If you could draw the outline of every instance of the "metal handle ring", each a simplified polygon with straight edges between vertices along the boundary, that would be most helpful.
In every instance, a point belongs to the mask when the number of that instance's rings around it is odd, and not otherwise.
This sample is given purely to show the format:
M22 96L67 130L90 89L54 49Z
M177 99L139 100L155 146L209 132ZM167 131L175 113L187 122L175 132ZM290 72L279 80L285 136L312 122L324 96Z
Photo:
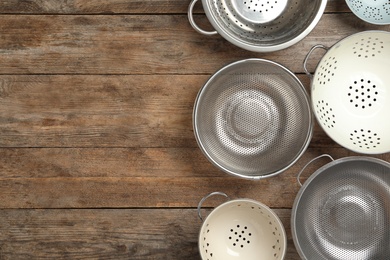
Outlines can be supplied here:
M314 46L309 50L309 51L305 57L303 64L303 67L305 72L309 77L311 80L313 77L313 75L308 71L307 67L307 63L309 58L314 51L315 50L319 48L321 48L327 51L329 48L323 45L319 44Z
M188 18L189 22L194 29L198 32L204 35L213 35L217 34L217 31L206 31L200 28L195 22L193 16L193 9L195 5L198 0L192 0L188 8Z
M201 209L201 207L204 201L210 197L215 195L219 195L223 196L227 198L229 198L228 195L222 192L213 192L207 195L208 196L203 197L199 203L197 208L198 214L198 216L201 220L203 223L203 218L200 211Z
M297 176L297 180L300 186L304 186L303 185L300 180L301 175L303 172L307 167L308 166L313 162L323 157L327 157L331 159L333 161L334 161L333 157L328 154L324 154L322 155L321 155L310 160L301 170L298 174Z

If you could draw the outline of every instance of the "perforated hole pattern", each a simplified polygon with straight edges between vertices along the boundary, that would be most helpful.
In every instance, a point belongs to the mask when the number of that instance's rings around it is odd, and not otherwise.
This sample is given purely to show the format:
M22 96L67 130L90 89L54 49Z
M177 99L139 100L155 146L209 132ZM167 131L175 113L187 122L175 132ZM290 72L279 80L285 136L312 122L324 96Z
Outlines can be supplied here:
M352 144L359 148L363 148L368 150L370 149L377 148L377 146L381 145L381 139L378 135L378 134L369 129L357 129L350 133L350 140Z
M388 0L387 2L382 0L349 0L349 2L353 9L360 14L362 14L365 18L374 20L375 21L379 22L385 19L390 19L390 3ZM378 7L376 5L381 2L383 2L383 4Z
M336 123L336 116L333 112L332 106L331 108L329 104L323 100L320 100L316 105L316 112L318 116L317 116L319 120L323 125L324 127L331 128L335 127Z
M350 102L353 107L362 109L371 108L378 100L378 95L379 93L376 84L372 83L371 80L363 79L358 80L360 81L355 81L349 86L349 90L347 94Z
M354 54L358 57L361 58L367 58L374 57L381 54L383 49L384 49L384 42L378 38L375 38L369 37L367 38L361 38L360 41L355 42L355 44L352 49Z
M313 179L303 187L303 191L297 199L299 202L296 206L293 219L295 223L294 237L299 249L305 257L302 259L325 259L329 260L344 259L358 259L362 260L383 259L388 259L390 252L388 231L390 227L390 170L388 166L370 161L372 159L363 159L351 157L340 161L315 173Z
M277 171L291 163L308 143L312 125L312 119L310 113L310 104L303 86L280 67L267 63L251 62L235 67L230 67L208 84L207 88L202 90L202 96L196 104L195 127L200 147L204 149L209 158L219 166L230 172L237 172L241 175L253 176L266 175Z
M228 235L228 239L235 250L244 250L248 245L256 246L256 241L253 241L253 235L251 229L245 224L238 224L235 220L235 224L229 229ZM272 254L274 259L278 259L282 253L282 241L283 237L282 232L278 227L276 220L274 219L266 212L260 207L258 207L247 205L237 204L236 206L239 208L243 207L249 209L255 210L268 219L268 224L271 228L274 243L272 245ZM203 243L202 247L207 256L207 260L215 259L222 260L221 256L216 255L212 250L212 243L217 243L220 241L210 241L208 238L208 234L213 231L208 222L206 228L203 233Z
M337 71L337 64L338 62L336 58L337 57L331 56L327 58L321 63L321 64L318 69L317 75L317 79L320 85L323 85L327 83L327 82L331 82L331 80L335 75L335 71Z
M284 8L284 5L281 6L280 3L284 1L282 0L274 0L270 1L258 0L243 0L244 5L246 6L248 10L250 10L254 12L262 13L266 13L270 11L275 8L277 9L280 8Z
M271 21L263 24L258 24L247 21L240 16L232 3L233 0L209 0L211 3L213 15L222 28L226 29L227 34L250 43L265 43L272 44L285 42L292 39L302 32L314 17L320 6L320 1L307 0L295 1L287 1L287 5L281 13ZM264 14L268 12L273 12L278 8L285 5L286 0L271 0L267 1L255 0L243 0L242 5L249 10L255 12Z
M362 33L352 36L347 48L340 53L340 47L342 43L335 45L324 57L316 70L312 91L313 95L313 107L317 120L327 133L331 137L340 144L353 150L365 153L378 153L378 151L384 151L386 144L384 135L376 126L380 124L382 119L375 119L374 116L378 114L388 102L386 102L387 94L386 75L380 72L382 76L378 77L374 67L383 62L384 56L388 51L387 41L386 37L381 37L381 35L368 33ZM364 124L364 117L360 116L369 116L378 121L372 126L368 126ZM355 73L356 69L348 72L352 63L357 68L365 68L366 73ZM367 136L372 135L370 139L364 140L364 137L360 136L361 127ZM341 113L344 108L348 110L351 115L347 117L348 113ZM351 125L347 127L344 123L350 121ZM371 71L367 66L372 66ZM347 57L342 57L344 53ZM352 126L353 123L358 127ZM333 79L337 78L337 82Z

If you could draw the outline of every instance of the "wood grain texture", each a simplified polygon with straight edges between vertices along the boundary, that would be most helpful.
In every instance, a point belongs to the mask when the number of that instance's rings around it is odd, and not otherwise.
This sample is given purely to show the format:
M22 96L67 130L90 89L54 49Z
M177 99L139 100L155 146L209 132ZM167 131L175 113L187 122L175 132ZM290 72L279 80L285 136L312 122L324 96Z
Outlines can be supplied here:
M192 130L192 108L198 89L207 81L207 76L152 76L132 76L128 77L116 76L0 76L0 130L2 137L0 141L0 146L17 147L44 147L48 146L67 147L114 147L162 147L195 146Z
M21 14L137 14L141 13L150 14L165 14L186 13L189 5L190 1L176 0L121 0L91 0L87 1L79 0L59 0L55 1L39 0L30 1L22 0L4 0L0 2L0 13ZM334 0L328 0L326 12L348 12L349 10L344 1ZM203 12L201 1L198 2L195 12Z
M234 46L218 35L210 37L199 34L192 29L185 15L76 15L72 16L52 15L0 15L0 74L159 74L210 74L226 64L239 59L257 57L274 60L286 66L296 73L303 72L302 61L310 48L314 45L319 43L330 46L344 37L362 30L375 29L390 30L390 25L384 26L369 25L361 21L352 14L348 13L341 15L332 13L325 14L314 30L302 41L287 49L272 53L263 54L246 51Z
M201 152L192 148L180 149L150 149L92 149L29 148L25 149L0 149L2 176L0 182L1 208L115 208L196 207L199 199L205 195L214 191L224 191L234 197L246 197L255 199L276 208L291 208L295 197L299 189L296 177L298 173L310 159L327 152L336 158L357 155L340 148L310 148L300 160L284 173L274 177L258 181L244 180L236 177L232 177L220 171L205 159ZM323 159L307 168L302 176L302 182L322 165L330 161ZM386 154L375 157L389 161L390 155Z
M15 76L0 75L0 147L157 147L197 147L192 128L192 112L196 96L198 92L211 75L131 75L127 76L101 75L22 75ZM320 127L316 126L312 146L333 147L339 146L324 134ZM307 75L298 75L309 93L310 85Z
M197 217L197 212L193 209L131 209L111 210L107 209L95 210L59 210L1 210L3 223L0 238L2 242L0 249L0 256L2 260L29 259L113 259L187 259L196 260L200 259L197 243L201 222ZM276 213L284 224L288 237L288 249L286 259L295 260L299 258L293 247L290 230L289 209L275 209ZM15 234L15 230L23 230L23 231Z
M208 161L197 146L192 129L192 110L196 95L208 78L220 68L233 61L253 57L269 59L280 63L296 73L310 94L310 81L303 73L302 61L311 47L319 43L330 46L344 37L363 30L376 29L390 31L390 26L377 26L364 23L352 14L343 0L329 0L324 14L315 29L303 40L290 48L272 53L254 53L237 48L219 36L207 37L194 31L187 20L187 9L190 1L176 0L1 0L0 5L0 198L0 260L29 259L200 259L197 243L201 222L197 217L196 207L201 198L212 191L224 191L232 198L251 198L264 203L276 211L286 228L288 239L287 260L299 259L291 237L290 219L293 202L300 187L296 179L297 174L313 157L329 152L335 159L357 155L337 145L316 125L310 146L297 163L280 175L259 181L249 181L230 176L219 170ZM202 28L211 28L200 2L195 6L195 18ZM321 159L307 168L300 177L303 182L317 169L329 160ZM224 202L223 198L211 198L204 203L203 215L207 215L212 208ZM313 72L323 53L317 51L309 61L309 70ZM390 162L390 154L373 156Z

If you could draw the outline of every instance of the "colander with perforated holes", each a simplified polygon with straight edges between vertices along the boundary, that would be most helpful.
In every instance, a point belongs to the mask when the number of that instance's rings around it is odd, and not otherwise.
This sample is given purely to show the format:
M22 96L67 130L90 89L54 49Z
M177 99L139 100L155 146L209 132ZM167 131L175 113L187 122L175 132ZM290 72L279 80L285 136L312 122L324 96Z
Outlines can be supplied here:
M286 48L298 42L311 32L319 21L326 7L327 0L202 0L203 7L208 19L216 31L206 31L197 26L194 20L193 13L194 6L198 0L192 0L188 9L188 15L189 21L193 28L198 32L205 35L212 35L218 33L227 40L237 46L251 51L262 52L267 52L274 51Z
M271 61L260 59L248 59L235 62L222 68L211 77L200 90L194 104L193 123L195 136L200 148L208 159L221 170L233 175L249 179L259 179L279 174L297 161L306 149L312 137L313 120L307 93L301 83L293 73L281 65Z
M204 221L200 230L198 243L200 254L203 260L231 260L235 259L250 260L281 260L285 257L287 245L287 240L285 231L282 223L277 215L267 206L259 202L249 199L234 199L226 202L220 205L211 212ZM198 209L199 217L203 220L200 213L201 206L204 200L211 196L216 194L226 196L224 193L216 192L204 197L199 204Z
M364 21L374 24L381 25L390 24L390 0L346 0L346 2L352 12L358 17Z
M314 172L305 182L299 191L293 205L291 224L294 243L301 258L307 260L343 260L347 259L372 260L390 259L390 163L376 158L360 156L354 156L335 160L323 166Z
M348 149L356 152L368 154L377 154L390 152L390 122L389 118L390 100L390 33L383 31L366 31L354 34L340 41L327 51L317 66L312 81L312 106L317 120L326 133L336 142ZM312 48L305 60L305 64L312 51L316 48L324 46L319 45ZM305 66L306 73L310 74Z

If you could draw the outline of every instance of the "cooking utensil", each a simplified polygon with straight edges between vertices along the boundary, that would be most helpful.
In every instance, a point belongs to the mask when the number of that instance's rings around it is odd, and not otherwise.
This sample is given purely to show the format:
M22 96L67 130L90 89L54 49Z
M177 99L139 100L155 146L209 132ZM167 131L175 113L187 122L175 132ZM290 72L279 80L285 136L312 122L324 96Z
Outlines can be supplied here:
M388 117L390 109L390 33L383 31L366 31L351 35L338 42L327 51L318 64L313 77L307 70L306 64L311 53L316 49L325 47L321 45L314 46L305 58L304 67L306 73L312 77L312 107L317 120L325 132L336 142L346 148L359 153L372 154L386 153L390 151L390 121Z
M366 22L373 24L381 25L390 24L390 0L345 0L350 9L357 17Z
M301 40L312 31L320 19L326 6L327 0L297 0L293 1L283 0L274 0L270 1L256 0L202 0L203 7L208 19L216 31L206 31L197 26L193 17L193 8L198 0L192 0L188 9L188 19L193 28L198 32L205 35L219 34L234 45L247 50L258 52L267 52L279 50L286 48L296 43Z
M235 62L226 66L218 71L210 78L199 92L195 102L193 116L194 133L199 146L207 158L220 169L230 174L249 179L259 179L279 174L297 161L306 149L312 136L313 121L307 94L303 86L294 74L281 65L271 61L260 59L249 59Z
M261 259L268 260L273 260L284 259L286 253L287 243L286 234L282 223L278 217L272 210L262 203L248 199L234 199L226 202L220 205L211 212L204 221L201 228L199 236L199 250L203 260L228 260L235 259L256 260ZM220 192L214 192L203 198L198 205L198 214L203 221L200 211L203 202L211 196L216 195L228 196Z
M389 163L379 159L368 157L346 157L331 162L320 168L309 177L299 191L293 206L291 223L293 239L298 252L302 259L331 260L360 259L358 260L388 259L390 255L390 167ZM298 177L309 164L319 158L315 158L304 167Z

